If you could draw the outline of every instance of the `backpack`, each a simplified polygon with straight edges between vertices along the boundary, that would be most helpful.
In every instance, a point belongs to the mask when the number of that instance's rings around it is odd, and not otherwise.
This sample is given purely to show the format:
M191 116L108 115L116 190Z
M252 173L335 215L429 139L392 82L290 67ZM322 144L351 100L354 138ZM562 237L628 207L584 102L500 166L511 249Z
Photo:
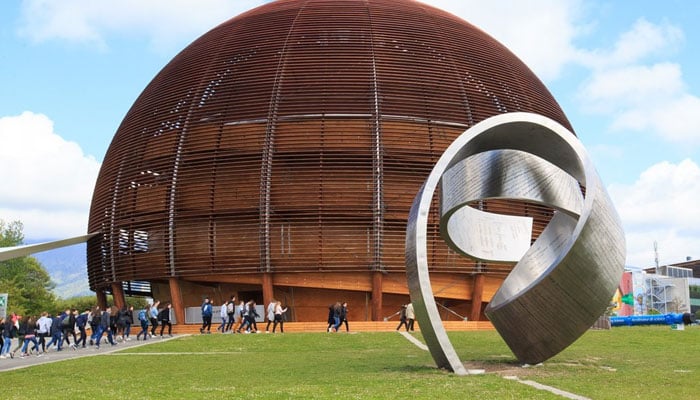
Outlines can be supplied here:
M69 328L70 326L70 319L68 315L66 315L61 322L63 328Z
M146 315L146 311L147 310L143 309L139 311L138 318L141 321L148 321L148 319Z
M235 306L233 302L229 302L226 307L227 307L227 313L229 314L233 314L235 311Z

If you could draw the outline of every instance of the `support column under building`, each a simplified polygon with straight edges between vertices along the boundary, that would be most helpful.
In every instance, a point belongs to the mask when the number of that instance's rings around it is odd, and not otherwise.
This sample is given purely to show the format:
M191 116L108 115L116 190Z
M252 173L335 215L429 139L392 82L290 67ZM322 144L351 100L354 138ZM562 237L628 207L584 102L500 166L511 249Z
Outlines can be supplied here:
M383 283L383 276L382 272L378 271L374 271L372 278L372 286L371 313L373 321L380 321L383 319L382 315L383 301L382 303Z
M175 316L175 324L185 324L185 313L180 285L178 279L171 277L169 280L169 285L172 308L173 308Z
M474 274L473 277L472 300L472 305L470 314L469 319L471 321L478 321L481 315L483 294L484 286L484 274Z
M267 272L262 274L262 284L263 300L266 311L267 307L274 297L274 289L272 279L272 274Z
M111 284L113 300L115 306L120 309L126 305L126 301L123 289L121 282Z
M99 306L101 310L105 310L107 307L107 298L104 289L96 289L97 306Z

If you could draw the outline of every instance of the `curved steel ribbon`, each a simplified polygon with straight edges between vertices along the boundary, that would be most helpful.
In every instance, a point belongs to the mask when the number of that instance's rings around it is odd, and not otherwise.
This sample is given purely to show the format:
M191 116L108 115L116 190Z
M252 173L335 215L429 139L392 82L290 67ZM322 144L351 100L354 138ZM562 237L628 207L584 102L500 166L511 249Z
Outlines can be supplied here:
M442 155L416 196L409 215L406 240L406 261L409 290L422 333L437 365L460 374L467 373L449 340L440 319L429 279L427 249L427 225L431 202L438 185L442 179L440 230L448 245L461 254L487 261L517 263L485 309L485 313L516 356L522 363L535 364L554 356L579 338L605 310L623 272L625 255L625 243L620 221L605 190L580 141L563 126L544 116L528 113L508 113L495 116L476 124L457 138ZM467 203L478 200L495 198L518 199L545 204L555 210L551 221L531 246L528 224L522 217L508 217L485 213L470 208ZM511 234L485 250L482 238L495 230Z

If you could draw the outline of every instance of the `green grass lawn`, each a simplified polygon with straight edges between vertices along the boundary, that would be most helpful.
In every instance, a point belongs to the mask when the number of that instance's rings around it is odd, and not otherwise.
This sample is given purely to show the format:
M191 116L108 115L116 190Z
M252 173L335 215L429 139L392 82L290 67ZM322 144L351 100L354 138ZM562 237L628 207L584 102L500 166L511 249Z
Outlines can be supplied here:
M0 373L0 380L6 388L3 398L95 398L200 399L211 398L322 399L561 399L562 397L502 377L516 376L594 399L700 399L700 393L695 387L700 377L700 327L690 327L683 331L672 331L669 326L651 327L615 328L609 331L590 331L559 355L537 367L522 368L496 332L453 332L449 335L460 356L469 368L485 368L487 374L461 377L436 369L428 352L421 350L397 333L368 333L346 334L296 333L281 335L214 335L192 336L94 357L88 357Z

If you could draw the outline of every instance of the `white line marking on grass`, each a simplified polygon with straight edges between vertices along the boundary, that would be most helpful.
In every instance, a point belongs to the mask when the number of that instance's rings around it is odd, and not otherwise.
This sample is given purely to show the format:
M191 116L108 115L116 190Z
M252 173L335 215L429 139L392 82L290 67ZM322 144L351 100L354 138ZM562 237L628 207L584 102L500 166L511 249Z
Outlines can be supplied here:
M541 390L547 391L560 396L573 400L592 400L589 398L578 395L532 381L528 380L521 380L516 376L503 376L504 379L512 380L532 387ZM397 331L403 336L422 350L429 351L428 347L407 332L401 331ZM482 370L472 370L475 371L481 371L474 374L483 373L485 372Z
M516 376L504 376L505 379L512 380L530 386L539 390L544 390L563 397L573 400L591 400L590 398L578 395L568 392L549 386L538 383L533 381L527 380L521 380Z
M429 350L427 346L411 335L408 332L398 331L399 333L415 345L422 350L427 351Z
M120 351L143 346L151 344L160 343L177 338L178 337L170 337L157 340L147 340L127 343L122 341L120 345L112 346L105 340L100 350L93 347L70 352L67 348L61 352L52 352L45 354L40 357L31 356L17 360L20 364L7 368L0 369L0 372L17 370L40 365L54 363L78 358L113 355L117 355ZM189 335L181 335L180 337L185 336Z

